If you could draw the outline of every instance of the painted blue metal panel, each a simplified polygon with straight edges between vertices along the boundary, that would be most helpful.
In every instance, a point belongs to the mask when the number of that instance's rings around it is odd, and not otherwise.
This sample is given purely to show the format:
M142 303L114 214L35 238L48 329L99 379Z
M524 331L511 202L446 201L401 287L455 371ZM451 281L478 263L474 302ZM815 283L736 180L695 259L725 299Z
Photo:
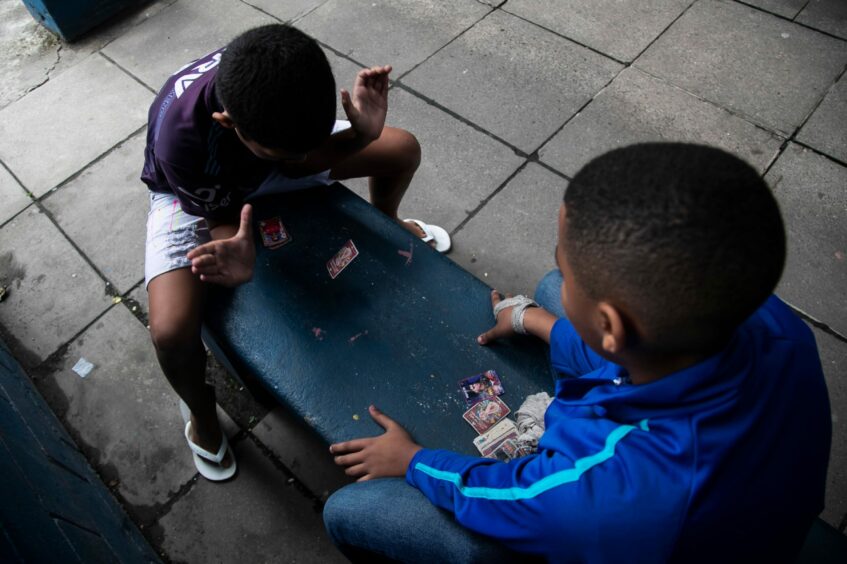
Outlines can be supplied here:
M158 557L135 526L121 509L80 453L6 347L0 342L0 482L0 562L159 562Z
M23 0L24 5L35 19L47 28L67 41L71 41L129 6L144 4L150 0Z

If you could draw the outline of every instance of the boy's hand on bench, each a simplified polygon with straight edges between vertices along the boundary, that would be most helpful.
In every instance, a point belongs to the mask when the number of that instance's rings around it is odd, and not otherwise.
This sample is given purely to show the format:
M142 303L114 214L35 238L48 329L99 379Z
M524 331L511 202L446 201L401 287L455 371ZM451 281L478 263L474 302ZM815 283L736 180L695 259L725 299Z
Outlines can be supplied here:
M393 67L389 66L377 66L361 70L357 75L353 87L352 94L345 89L341 88L341 97L342 105L353 129L364 142L368 143L380 137L384 126L387 113L388 76Z
M242 208L239 228L233 236L226 238L215 240L199 246L188 253L187 257L192 263L191 267L192 273L199 275L201 281L218 284L228 287L234 287L247 282L252 278L255 259L255 250L251 225L252 217L252 208L249 203ZM225 226L219 226L211 230L217 231Z
M404 477L414 455L423 448L415 442L404 428L372 405L369 409L369 413L376 423L385 429L385 433L376 437L364 438L330 445L330 452L335 456L334 460L336 464L346 467L345 472L348 476L354 477L361 481L384 477Z

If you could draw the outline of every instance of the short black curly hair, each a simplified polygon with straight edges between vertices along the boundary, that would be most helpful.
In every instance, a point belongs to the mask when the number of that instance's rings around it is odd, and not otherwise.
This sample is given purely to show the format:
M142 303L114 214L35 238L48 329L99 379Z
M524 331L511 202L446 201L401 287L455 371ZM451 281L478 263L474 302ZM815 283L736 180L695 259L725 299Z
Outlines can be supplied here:
M300 153L309 151L318 146L331 134L335 119L336 107L335 81L327 58L315 40L296 28L282 24L271 24L248 30L231 41L223 53L215 81L216 95L242 135L265 147Z
M644 143L613 150L591 161L578 172L565 192L566 220L565 252L575 279L591 298L621 305L644 326L644 344L660 352L701 350L722 346L736 327L756 310L773 291L784 268L786 249L785 231L778 205L766 183L750 165L723 150L700 145L676 143Z

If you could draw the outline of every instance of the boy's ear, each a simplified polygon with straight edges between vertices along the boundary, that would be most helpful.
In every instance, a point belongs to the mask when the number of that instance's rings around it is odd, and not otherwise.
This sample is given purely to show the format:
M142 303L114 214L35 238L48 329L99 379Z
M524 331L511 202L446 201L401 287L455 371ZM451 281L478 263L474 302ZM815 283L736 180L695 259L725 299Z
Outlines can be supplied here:
M597 312L600 318L601 344L603 350L611 355L617 355L624 349L626 341L626 331L624 322L620 312L615 306L605 302L599 302L597 305Z
M222 126L226 128L231 129L235 128L235 123L230 117L228 113L225 111L223 112L213 112L212 119L218 123Z

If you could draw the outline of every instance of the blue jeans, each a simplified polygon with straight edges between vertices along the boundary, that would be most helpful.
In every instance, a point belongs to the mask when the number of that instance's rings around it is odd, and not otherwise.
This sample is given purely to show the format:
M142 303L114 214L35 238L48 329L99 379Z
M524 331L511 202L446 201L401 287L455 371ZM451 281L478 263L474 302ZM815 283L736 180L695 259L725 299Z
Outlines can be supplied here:
M518 561L524 557L507 549L497 541L470 531L455 521L452 514L435 506L421 493L402 478L388 478L351 484L335 492L327 501L322 514L329 536L342 553L353 562L420 562L430 564L439 563Z
M400 477L352 484L337 491L328 500L324 508L323 517L329 536L342 553L353 562L386 562L391 561L436 563L531 561L532 557L513 552L495 540L478 534L457 523L451 513L436 507L420 492ZM543 308L560 317L565 317L561 301L562 276L557 269L547 274L536 287L535 299Z

